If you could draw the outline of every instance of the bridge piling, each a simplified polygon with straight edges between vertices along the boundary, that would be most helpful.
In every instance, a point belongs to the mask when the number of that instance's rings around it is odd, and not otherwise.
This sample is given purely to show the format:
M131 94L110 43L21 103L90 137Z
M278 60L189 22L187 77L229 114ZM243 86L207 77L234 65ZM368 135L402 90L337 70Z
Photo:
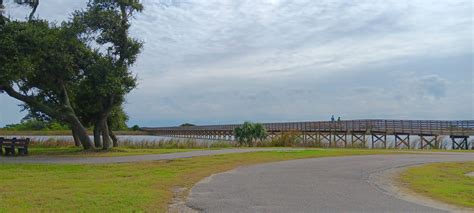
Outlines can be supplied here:
M331 132L318 132L320 138L320 142L323 144L327 144L328 147L332 147L332 137Z
M366 147L366 136L365 132L351 132L351 144L353 148L354 146L354 144L360 143L361 148L362 147Z
M376 133L372 132L372 148L375 148L375 145L379 142L381 142L383 144L383 148L387 148L387 135L384 133Z
M394 134L395 138L395 148L402 148L402 144L403 145L407 148L410 149L410 134L404 134L396 133Z
M343 147L346 148L347 146L347 134L344 132L335 132L334 135L334 143L335 147L339 147L339 144L342 143Z
M469 149L468 144L468 136L450 136L452 143L452 148L453 150L460 149L465 149L465 150Z
M424 149L428 148L432 149L435 148L439 148L437 147L438 143L438 135L425 135L421 134L420 136L419 134L420 140L420 149Z

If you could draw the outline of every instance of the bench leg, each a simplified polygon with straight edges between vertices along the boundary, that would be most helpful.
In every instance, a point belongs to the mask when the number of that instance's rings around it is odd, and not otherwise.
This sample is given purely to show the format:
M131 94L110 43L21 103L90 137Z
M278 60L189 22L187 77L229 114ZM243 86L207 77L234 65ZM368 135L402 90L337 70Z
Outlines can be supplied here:
M25 146L24 148L18 148L18 154L21 155L27 155L28 154L28 150Z
M5 155L8 156L14 156L15 155L15 151L14 148L6 147L5 148Z

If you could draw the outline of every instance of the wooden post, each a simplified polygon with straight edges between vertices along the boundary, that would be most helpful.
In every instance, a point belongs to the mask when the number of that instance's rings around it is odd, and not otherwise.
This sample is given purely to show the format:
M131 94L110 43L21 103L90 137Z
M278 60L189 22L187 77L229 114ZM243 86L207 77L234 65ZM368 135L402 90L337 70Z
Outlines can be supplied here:
M3 144L4 138L2 137L0 137L0 155L3 155Z

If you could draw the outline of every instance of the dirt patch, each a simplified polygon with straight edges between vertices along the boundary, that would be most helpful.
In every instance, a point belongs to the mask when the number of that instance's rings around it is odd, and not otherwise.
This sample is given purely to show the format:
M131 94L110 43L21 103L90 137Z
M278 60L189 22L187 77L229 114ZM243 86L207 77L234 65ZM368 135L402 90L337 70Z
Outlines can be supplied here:
M190 208L186 205L185 198L187 194L188 189L186 188L177 188L173 189L173 198L171 202L168 206L168 212L173 213L194 213L199 212L195 210L191 208Z
M399 199L418 204L451 212L457 212L461 213L468 212L473 212L473 209L465 208L441 202L421 195L410 190L407 185L401 182L399 178L401 174L407 167L399 167L401 168L396 168L385 170L370 174L368 179L369 183L384 193L395 197Z
M469 177L474 177L474 171L466 174L465 175Z

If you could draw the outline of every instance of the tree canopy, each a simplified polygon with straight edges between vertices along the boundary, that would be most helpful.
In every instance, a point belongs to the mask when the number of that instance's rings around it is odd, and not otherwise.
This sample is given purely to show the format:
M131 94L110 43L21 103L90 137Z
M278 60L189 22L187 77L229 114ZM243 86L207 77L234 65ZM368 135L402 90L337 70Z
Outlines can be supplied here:
M69 124L72 128L73 135L77 138L85 149L102 147L107 150L110 146L110 136L116 144L111 128L120 128L121 122L128 119L122 107L126 94L136 87L136 78L128 68L135 62L142 47L142 43L128 36L130 25L129 19L136 13L144 9L138 0L91 0L84 11L76 11L70 21L64 22L60 25L56 25L47 21L34 19L33 15L40 0L17 0L18 4L27 4L33 8L28 21L9 20L0 14L0 89L0 93L5 93L12 97L24 102L24 107L34 114ZM94 144L89 138L83 126L94 126Z
M94 126L95 146L102 146L105 150L110 146L109 135L114 139L110 131L109 127L111 119L107 119L115 109L123 111L121 107L125 100L125 95L136 87L136 77L130 72L129 67L134 64L142 46L142 43L128 36L128 31L130 27L129 19L136 13L141 11L143 7L138 1L132 0L95 0L88 3L87 10L83 11L76 11L73 16L72 26L80 31L79 36L92 47L96 45L104 47L106 51L95 50L96 56L94 62L89 69L85 70L85 79L78 85L76 105L80 106L80 113L86 122L91 122ZM114 140L114 146L116 146L116 141Z
M40 111L58 120L70 123L74 130L77 131L85 149L91 148L92 144L84 128L75 113L71 103L70 94L71 86L82 79L83 70L89 65L90 49L82 42L65 26L56 26L41 20L34 20L29 22L9 21L0 25L0 69L0 92L5 92L10 96L24 102L27 107Z

